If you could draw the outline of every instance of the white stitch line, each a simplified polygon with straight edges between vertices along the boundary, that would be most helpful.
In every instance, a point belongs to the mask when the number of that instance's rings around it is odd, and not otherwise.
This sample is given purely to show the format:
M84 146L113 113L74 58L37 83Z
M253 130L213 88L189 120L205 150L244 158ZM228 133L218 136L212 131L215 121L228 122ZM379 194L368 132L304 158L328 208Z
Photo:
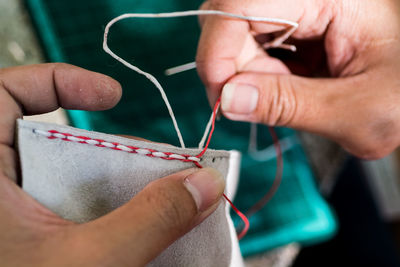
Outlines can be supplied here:
M172 158L180 160L186 160L187 158L183 156L176 154L172 154L168 156L171 158Z
M66 138L71 141L78 142L84 141L85 140L74 136L67 136Z
M53 136L57 138L64 139L66 138L66 136L62 134L58 133L54 133Z
M101 142L101 146L102 145L109 148L114 148L117 146L113 144L108 142Z
M84 142L90 145L98 145L101 143L99 141L93 140L81 140Z
M33 133L34 133L48 137L50 137L53 135L50 133L45 131L34 129L33 128Z
M156 157L168 157L168 155L162 152L152 152L152 155Z
M199 158L192 156L191 157L187 157L188 160L199 162L201 160Z
M185 156L177 154L167 154L163 152L157 151L149 151L151 150L141 148L137 149L133 149L121 144L116 145L112 143L104 141L102 142L92 139L87 139L81 138L74 136L67 135L60 133L53 133L40 130L36 129L32 129L33 133L44 136L49 138L52 137L60 139L66 139L73 142L81 143L85 143L91 145L101 145L107 148L115 148L127 152L134 152L138 154L157 157L158 158L168 158L180 160L187 160L199 163L200 159L194 156Z
M146 149L138 149L135 151L139 154L145 155L150 154L151 154L151 151L150 151Z
M122 145L117 145L116 148L120 149L120 150L128 152L132 152L134 150L126 146Z

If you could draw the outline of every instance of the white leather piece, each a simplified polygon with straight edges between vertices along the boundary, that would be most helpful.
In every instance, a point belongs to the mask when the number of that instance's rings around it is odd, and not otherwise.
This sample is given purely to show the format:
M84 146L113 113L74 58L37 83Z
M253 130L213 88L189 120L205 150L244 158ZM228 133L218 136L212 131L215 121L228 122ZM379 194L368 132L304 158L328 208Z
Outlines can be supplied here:
M44 132L51 130L56 130L63 133L105 140L109 143L118 143L123 145L179 154L197 155L200 151L196 149L183 149L167 145L139 141L116 136L82 130L66 126L28 121L18 120L18 146L22 172L23 189L41 203L63 218L82 223L95 219L111 211L127 202L150 182L157 179L187 168L196 167L192 162L184 162L177 160L169 160L121 151L114 150L110 148L80 143L72 137L72 141L65 141L59 138L50 139L44 135L34 131L34 129ZM150 264L150 266L243 266L243 260L240 254L237 238L229 214L229 204L223 201L216 211L200 225L173 244ZM228 196L232 197L237 184L240 156L238 152L218 151L209 149L201 159L201 165L218 169L227 180Z

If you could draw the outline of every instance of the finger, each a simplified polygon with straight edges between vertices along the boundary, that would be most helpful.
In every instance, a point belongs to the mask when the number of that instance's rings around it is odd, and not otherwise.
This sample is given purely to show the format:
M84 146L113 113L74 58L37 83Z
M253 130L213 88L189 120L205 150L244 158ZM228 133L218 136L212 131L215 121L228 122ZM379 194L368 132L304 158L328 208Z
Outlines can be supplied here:
M17 179L18 175L17 174L17 155L15 151L12 147L6 145L0 144L0 176L2 175L9 178L10 179L14 182L18 182Z
M125 264L129 265L133 263L138 266L144 265L159 254L172 243L202 221L215 210L224 190L224 181L221 175L214 169L205 168L200 170L194 169L186 170L169 176L151 183L127 204L102 218L86 225L82 225L82 237L89 242L81 246L88 247L95 246L98 251L99 261L102 255L114 255L116 260L113 266Z
M206 10L210 9L209 7L210 3L207 1L206 1L202 3L198 9L201 10ZM205 16L198 16L198 20L201 27L202 26L205 18Z
M98 110L102 110L110 108L118 102L121 96L121 88L118 82L107 76L67 64L53 63L0 69L0 112L2 115L0 118L0 126L2 130L0 133L0 143L11 145L13 140L13 131L16 118L21 117L23 112L26 115L48 112L56 109L60 106L69 109Z
M221 110L226 117L233 120L256 122L274 126L283 126L311 132L330 138L340 143L344 148L360 157L367 158L375 158L387 153L396 146L392 144L393 138L389 138L393 132L385 134L385 127L381 125L393 125L385 122L390 121L392 116L386 112L381 103L391 103L390 94L380 93L377 100L376 88L390 88L390 85L382 85L382 81L378 82L371 79L369 74L362 74L348 78L332 79L314 79L304 78L292 75L283 75L244 73L234 77L224 86L221 99ZM383 150L377 146L388 148Z
M45 64L25 66L3 69L0 73L0 78L4 89L8 91L24 109L27 115L47 112L55 110L60 106L69 109L102 110L110 108L117 103L121 95L121 88L118 82L105 75L99 73L93 72L71 65L59 63L53 63L51 64Z
M290 74L290 71L288 67L280 60L276 58L268 56L265 52L256 56L251 60L242 66L239 71L242 72L248 72L276 74Z
M196 58L196 64L199 75L207 89L207 93L211 103L213 104L217 99L223 84L237 71L236 62L237 55L241 52L243 45L243 39L248 39L248 24L245 22L236 20L217 17L204 17L203 22L203 27L198 47ZM230 36L225 35L226 31Z
M292 75L283 75L248 73L242 73L234 77L224 86L221 97L221 109L225 116L233 120L242 120L267 124L273 126L284 126L298 128L302 127L307 129L311 128L313 124L309 125L311 122L316 120L315 113L324 116L319 112L326 112L326 109L321 109L324 104L320 102L328 91L326 88L328 82L322 82L322 80L308 79ZM325 90L321 89L324 85Z
M197 53L196 62L199 74L206 87L211 102L216 100L224 83L238 71L237 66L237 57L243 53L247 41L252 32L259 33L266 33L279 30L285 27L257 22L250 22L218 16L205 16L202 19L202 31ZM300 26L294 35L298 38L303 38L320 35L324 33L332 15L331 1L306 1L287 0L283 1L252 1L256 4L245 4L234 1L211 1L205 6L210 9L216 9L232 13L256 16L278 18L299 22Z

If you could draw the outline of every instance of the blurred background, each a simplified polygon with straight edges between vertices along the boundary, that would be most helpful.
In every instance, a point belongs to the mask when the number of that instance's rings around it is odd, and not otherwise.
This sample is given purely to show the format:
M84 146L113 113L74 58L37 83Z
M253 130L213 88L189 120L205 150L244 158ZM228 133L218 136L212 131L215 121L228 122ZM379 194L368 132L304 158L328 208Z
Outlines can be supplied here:
M361 161L350 156L339 147L325 139L308 134L281 128L277 130L284 152L284 171L282 184L274 198L261 210L250 218L252 228L240 244L248 266L335 266L339 265L362 266L400 266L399 256L400 246L400 153L396 152L380 161ZM125 91L120 104L112 110L103 112L87 112L58 110L49 114L26 118L71 125L81 128L109 133L131 134L153 140L177 145L177 141L167 112L158 92L148 81L120 65L101 50L102 36L106 22L123 13L138 12L153 13L195 9L201 4L201 0L149 0L145 1L135 0L62 1L48 0L0 0L0 68L46 62L66 62L110 75L120 81ZM112 28L110 35L110 47L126 59L156 76L165 87L185 139L189 146L197 146L211 112L201 83L194 70L167 78L163 73L164 69L194 61L199 31L196 18L160 20L132 20L120 22ZM239 149L243 155L240 184L235 203L243 212L264 195L274 180L276 161L271 139L265 126L258 126L258 146L254 152L248 145L250 125L220 119L211 145L214 149ZM195 111L187 113L187 104ZM237 224L238 219L232 215Z

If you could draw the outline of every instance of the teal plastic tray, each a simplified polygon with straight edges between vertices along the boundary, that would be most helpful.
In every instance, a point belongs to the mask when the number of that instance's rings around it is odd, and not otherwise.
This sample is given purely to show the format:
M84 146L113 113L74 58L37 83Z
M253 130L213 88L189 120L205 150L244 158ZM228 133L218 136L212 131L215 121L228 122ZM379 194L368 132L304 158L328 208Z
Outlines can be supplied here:
M134 73L115 61L102 50L102 36L106 23L114 17L127 12L145 12L149 13L196 9L202 3L197 0L115 0L79 1L26 0L27 4L49 60L69 63L110 75L121 82L124 91L122 100L114 109L102 112L68 111L71 122L76 127L110 133L129 134L157 141L178 145L178 141L166 109L157 89L143 77ZM163 72L167 68L194 61L198 38L200 33L196 17L159 20L135 19L122 21L113 26L109 38L109 45L115 52L134 64L155 75L165 87L187 145L197 146L211 112L203 87L195 71L190 71L169 77L164 76ZM332 236L336 229L336 222L330 209L318 192L307 159L294 131L287 129L277 129L278 137L291 143L284 153L284 168L282 184L275 196L264 208L250 218L251 226L249 234L239 243L244 256L262 252L278 246L293 242L299 242L304 245L320 242ZM233 122L222 118L218 123L210 147L217 149L239 149L243 155L239 188L235 202L239 209L246 211L266 193L271 185L275 175L276 165L274 154L267 150L256 157L247 152L250 126L246 123ZM259 148L271 147L272 141L265 126L260 126L258 132ZM240 221L233 213L234 221Z

